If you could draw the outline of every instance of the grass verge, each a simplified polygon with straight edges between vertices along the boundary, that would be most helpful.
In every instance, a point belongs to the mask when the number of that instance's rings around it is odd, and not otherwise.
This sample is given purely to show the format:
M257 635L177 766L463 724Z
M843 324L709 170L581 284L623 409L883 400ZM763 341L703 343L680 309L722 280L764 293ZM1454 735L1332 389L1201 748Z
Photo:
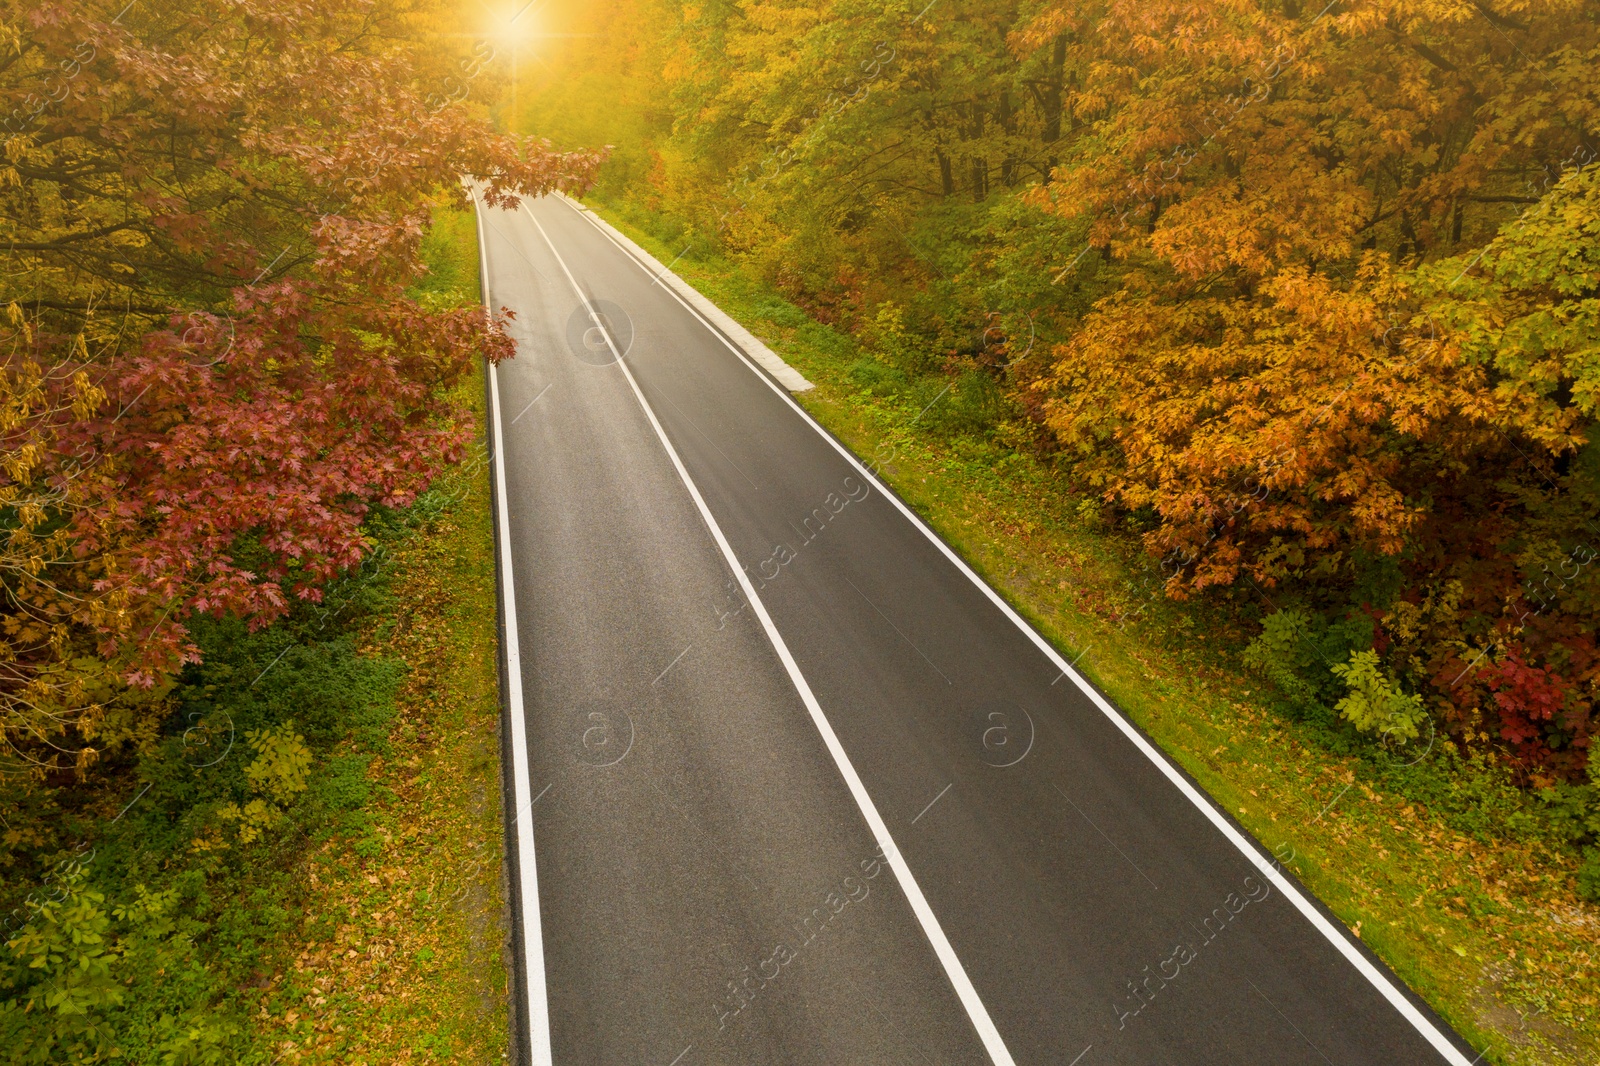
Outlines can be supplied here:
M501 1063L508 1033L498 740L499 717L493 558L487 488L481 453L438 487L448 502L393 555L392 609L369 617L359 636L359 654L404 663L386 754L369 761L364 777L372 794L370 830L353 844L330 838L307 857L303 903L312 918L272 976L257 1020L258 1032L283 1063ZM465 391L482 400L481 377Z
M972 434L962 405L985 401L921 381L913 388L886 387L881 369L851 338L812 319L732 260L692 248L673 269L773 348L818 387L798 397L817 419L863 457L886 457L882 476L956 549L1262 842L1273 849L1338 917L1495 1064L1575 1064L1600 1061L1600 909L1578 901L1572 888L1577 858L1548 830L1536 803L1481 766L1465 766L1444 748L1392 753L1343 749L1316 725L1282 714L1272 693L1239 664L1244 631L1163 598L1151 568L1126 540L1100 525L1094 500L1074 496L1058 473L1005 442L1007 432ZM632 203L590 203L665 263L683 244L673 223Z

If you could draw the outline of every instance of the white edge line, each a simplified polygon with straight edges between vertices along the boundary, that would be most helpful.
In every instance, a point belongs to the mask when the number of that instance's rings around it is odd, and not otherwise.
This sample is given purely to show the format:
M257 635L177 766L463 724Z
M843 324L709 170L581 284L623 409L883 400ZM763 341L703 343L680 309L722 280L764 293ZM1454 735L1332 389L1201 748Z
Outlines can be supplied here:
M1306 896L1248 842L1244 835L1156 748L1078 672L913 511L840 442L820 426L789 394L756 368L749 357L680 297L679 302L705 326L847 461L868 479L917 529L1056 665L1225 837L1229 840L1419 1033L1452 1066L1474 1066L1395 984L1350 941L1347 931L1335 926ZM611 234L617 232L606 221L563 195L563 199L627 254L627 246ZM634 262L649 273L636 257Z
M664 266L654 256L618 231L612 228L607 235L616 243L620 239L635 259L655 268L651 273L654 281L662 283L663 288L674 292L680 303L688 303L697 311L703 321L708 319L745 349L747 355L762 367L790 392L800 392L812 389L813 385L756 336L681 278L668 266ZM561 193L557 193L563 200L583 211L588 211Z
M720 527L622 357L602 325L602 331L628 383L732 572L735 576L799 694L904 893L995 1066L1016 1066L1011 1056L963 966L949 942L883 820L805 678ZM587 298L530 208L528 213L590 314L598 320Z
M488 367L494 435L493 440L497 519L500 547L501 597L504 611L507 700L511 729L514 793L518 812L531 809L527 738L520 665L520 654L510 542L509 512L504 463L504 450L497 368L492 362ZM519 897L521 903L529 1049L533 1066L549 1066L553 1063L544 959L542 952L542 929L531 815L515 818L518 859ZM483 217L484 207L474 193L480 258L480 281L487 316L492 316Z

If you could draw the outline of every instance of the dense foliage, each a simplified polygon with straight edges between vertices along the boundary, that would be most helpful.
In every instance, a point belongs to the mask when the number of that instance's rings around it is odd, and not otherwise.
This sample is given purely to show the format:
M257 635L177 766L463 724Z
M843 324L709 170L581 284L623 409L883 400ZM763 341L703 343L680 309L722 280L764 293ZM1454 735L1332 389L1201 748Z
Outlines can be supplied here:
M4 370L0 378L3 635L0 639L0 772L66 781L115 749L153 743L175 672L199 657L188 626L194 614L235 617L258 629L359 561L369 545L361 523L372 505L404 506L459 449L468 430L463 414L436 401L479 354L508 355L509 340L473 310L445 308L405 293L423 271L418 248L438 195L465 200L461 177L476 178L491 201L583 184L595 159L494 132L474 95L489 86L493 47L448 37L447 10L427 0L264 1L182 0L159 4L6 3L0 10L0 110L6 130L0 177Z
M851 329L872 354L856 373L862 384L947 396L927 418L1038 453L1070 474L1097 513L1140 540L1169 596L1207 598L1260 624L1248 661L1275 679L1290 709L1389 747L1447 737L1464 756L1496 758L1529 785L1585 782L1599 670L1600 455L1594 451L1600 320L1600 5L1584 0L1342 0L1307 7L1294 0L1045 0L1039 3L615 3L592 16L617 29L540 89L526 115L567 144L619 143L599 187L684 219L681 244L718 244L758 268L813 314ZM571 101L598 93L619 106L583 116Z
M323 603L297 603L273 626L253 633L238 619L196 618L189 631L203 659L185 670L167 697L176 727L148 746L138 761L135 786L106 811L86 789L10 791L7 822L49 839L14 842L0 914L0 1031L10 1061L21 1063L104 1062L211 1064L272 1061L253 1032L252 1016L284 992L274 984L288 943L324 940L343 913L305 913L306 878L299 866L311 854L326 877L330 863L357 866L376 855L396 827L382 820L368 767L390 753L403 663L356 653L356 630L375 611L387 611L388 552L447 501L432 489L399 520L389 514L367 524L380 556L326 588Z
M0 1044L11 1062L270 1062L252 1031L290 936L318 937L336 916L299 914L308 853L358 865L375 852L368 762L386 753L402 664L356 654L357 627L383 599L388 549L449 503L432 483L472 438L460 387L480 360L510 356L511 340L478 306L475 250L464 177L492 202L587 184L598 157L495 132L487 108L508 68L491 43L456 34L455 11L433 0L186 0L73 4L0 1L0 249L0 591Z

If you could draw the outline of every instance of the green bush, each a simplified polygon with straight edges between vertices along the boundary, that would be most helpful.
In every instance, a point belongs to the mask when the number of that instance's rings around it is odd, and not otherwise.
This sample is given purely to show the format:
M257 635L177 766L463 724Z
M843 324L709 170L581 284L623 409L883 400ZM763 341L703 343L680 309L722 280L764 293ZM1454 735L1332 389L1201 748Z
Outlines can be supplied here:
M1348 687L1348 692L1334 708L1360 731L1404 742L1418 739L1427 716L1419 696L1402 692L1394 678L1381 669L1377 654L1369 650L1356 652L1344 663L1333 663L1329 669Z
M918 393L929 398L918 406L925 407L919 417L933 432L947 436L977 436L989 434L1009 412L1010 405L998 383L988 373L970 369L955 379L935 379L918 383ZM932 388L935 381L943 381L941 388Z
M474 254L476 241L476 219L472 213L451 208L436 208L432 215L432 224L422 239L422 249L430 271L411 288L414 294L447 306L456 306L477 302L479 289L478 265Z
M1600 847L1589 847L1584 854L1584 859L1577 874L1577 893L1580 898L1589 902L1600 903Z
M84 868L79 867L62 877L46 896L26 901L27 923L6 942L0 984L8 998L0 1002L0 1043L9 1049L14 1063L100 1062L119 1054L109 1013L124 1003L126 990L112 970L119 957L112 935L112 921L103 893L90 887Z
M1484 841L1499 839L1537 840L1569 853L1587 847L1579 892L1600 892L1600 779L1582 786L1561 782L1535 793L1517 785L1510 769L1481 754L1465 756L1434 731L1419 696L1405 694L1371 649L1372 623L1364 614L1333 623L1299 608L1287 608L1265 616L1261 632L1242 654L1247 666L1270 682L1281 696L1281 708L1292 718L1320 726L1322 740L1330 749L1361 756L1360 775L1411 801L1425 806L1453 829Z
M373 756L387 751L403 663L360 655L353 634L363 618L390 605L384 561L396 543L445 506L431 493L406 512L378 512L367 525L380 544L372 562L330 589L323 605L301 604L287 620L254 634L236 619L198 619L192 630L203 660L187 669L172 693L173 713L141 759L107 773L122 780L122 797L99 806L120 816L50 818L51 804L7 811L12 825L27 823L40 838L87 842L59 863L60 845L36 854L14 845L0 898L0 912L14 915L0 947L0 1043L16 1063L125 1061L173 1066L252 1061L247 991L284 943L317 916L302 913L292 870L311 847L339 835L358 856L371 840L373 787L366 774Z
M850 364L846 373L851 382L874 395L893 396L903 392L908 386L908 381L903 371L871 357L863 357Z
M1344 664L1354 652L1371 647L1373 631L1371 619L1363 614L1333 622L1298 608L1287 608L1265 616L1261 632L1243 652L1244 663L1275 686L1293 717L1335 724L1334 707L1348 692L1333 667Z

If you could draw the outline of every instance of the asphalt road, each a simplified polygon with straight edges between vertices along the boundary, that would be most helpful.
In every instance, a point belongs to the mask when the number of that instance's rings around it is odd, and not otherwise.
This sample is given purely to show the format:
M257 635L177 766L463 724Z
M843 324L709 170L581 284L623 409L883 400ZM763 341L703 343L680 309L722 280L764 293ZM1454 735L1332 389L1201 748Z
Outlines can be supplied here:
M949 552L890 494L636 256L567 200L546 197L514 211L479 211L488 302L514 310L518 357L492 374L506 683L519 1050L526 1062L568 1064L1058 1064L1062 1066L1472 1063L1471 1051Z

